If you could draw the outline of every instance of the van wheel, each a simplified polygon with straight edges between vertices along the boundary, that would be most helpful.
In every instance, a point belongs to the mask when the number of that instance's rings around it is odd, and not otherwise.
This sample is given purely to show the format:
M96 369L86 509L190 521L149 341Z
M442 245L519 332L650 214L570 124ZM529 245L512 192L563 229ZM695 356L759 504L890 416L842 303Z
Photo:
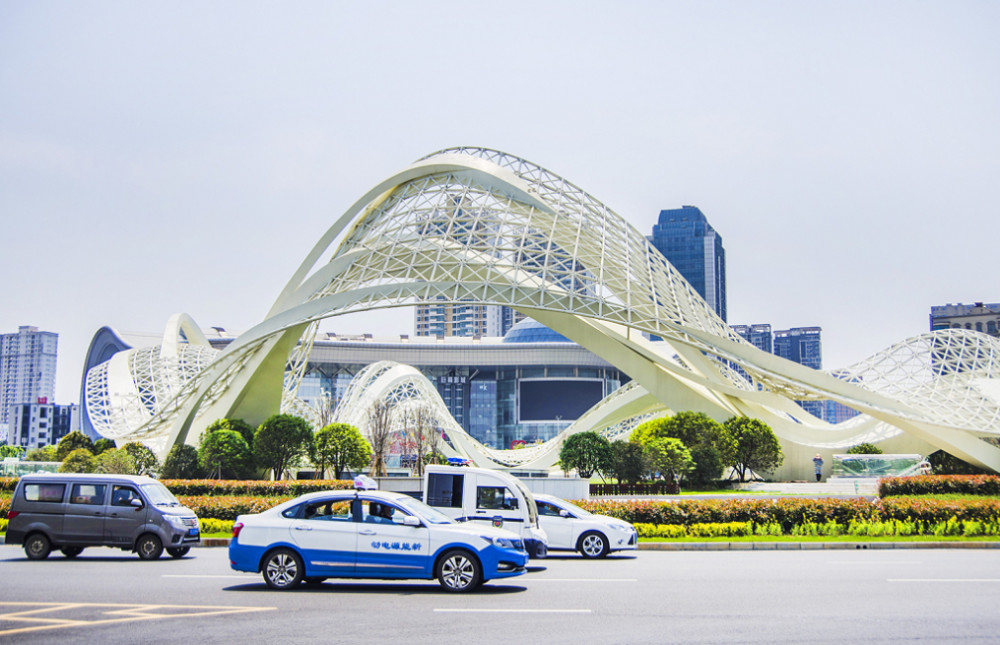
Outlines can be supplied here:
M481 565L477 559L466 550L456 549L445 553L439 562L437 570L437 575L439 582L447 591L459 593L471 591L480 586L483 582Z
M190 551L190 547L169 547L165 549L169 555L173 558L180 558L187 554Z
M70 559L76 558L83 551L83 547L65 547L61 549L62 554L67 558Z
M600 533L591 531L582 535L578 544L578 549L585 558L598 558L605 557L609 550L608 539Z
M278 549L268 555L263 568L263 576L266 583L270 588L277 590L285 590L296 587L303 579L304 571L302 560L295 552L288 549Z
M36 533L29 536L24 543L24 549L29 560L42 560L48 557L52 547L48 538L44 534Z
M152 534L145 534L139 538L136 544L135 549L140 559L145 560L154 560L159 559L163 551L163 547L159 538Z

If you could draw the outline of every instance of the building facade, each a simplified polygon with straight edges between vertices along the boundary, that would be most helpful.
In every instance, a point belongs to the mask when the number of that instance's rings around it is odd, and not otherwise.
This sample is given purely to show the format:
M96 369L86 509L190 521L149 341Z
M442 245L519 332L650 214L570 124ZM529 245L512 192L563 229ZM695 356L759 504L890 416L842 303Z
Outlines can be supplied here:
M436 305L420 305L415 308L415 335L423 337L499 337L505 335L513 325L523 319L524 315L508 307L478 303L460 304L443 303Z
M962 304L949 304L941 306L932 306L930 316L930 327L932 331L951 328L958 328L982 332L994 337L1000 337L1000 303L986 304L982 302L977 302L970 305Z
M5 436L13 424L14 407L19 404L36 402L40 397L49 400L54 399L58 339L57 333L41 331L35 326L20 326L17 333L0 334L0 437Z
M753 324L751 325L730 325L732 330L755 347L767 353L774 353L773 348L773 336L771 324Z
M80 428L79 406L75 404L63 405L49 403L45 397L41 397L34 403L23 403L14 405L12 409L13 415L7 439L9 445L21 446L27 450L56 444L69 433Z
M695 206L684 206L679 209L661 210L658 221L654 226L652 234L648 239L708 303L722 320L727 321L726 278L725 253L721 237L708 222L704 214Z

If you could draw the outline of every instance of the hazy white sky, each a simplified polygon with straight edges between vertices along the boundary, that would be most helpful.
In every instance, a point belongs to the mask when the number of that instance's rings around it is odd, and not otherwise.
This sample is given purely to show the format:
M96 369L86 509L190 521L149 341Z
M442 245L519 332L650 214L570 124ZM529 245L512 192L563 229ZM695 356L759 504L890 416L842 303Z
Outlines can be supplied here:
M844 366L927 329L931 304L1000 300L996 269L1000 210L1000 5L994 1L683 2L230 2L0 2L0 271L3 287L0 332L28 324L61 334L56 401L77 402L84 352L98 327L159 332L171 313L187 311L200 325L242 330L261 320L284 283L322 232L370 186L423 155L455 144L493 147L529 159L577 183L648 235L660 209L697 204L724 239L728 265L729 322L823 327L824 368ZM335 332L412 333L412 317L389 311L326 323Z

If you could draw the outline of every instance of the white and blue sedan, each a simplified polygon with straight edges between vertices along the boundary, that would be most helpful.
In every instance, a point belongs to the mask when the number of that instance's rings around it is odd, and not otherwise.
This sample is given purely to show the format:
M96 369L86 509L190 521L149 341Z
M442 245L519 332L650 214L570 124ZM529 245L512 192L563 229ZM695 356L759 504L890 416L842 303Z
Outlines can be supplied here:
M539 525L546 532L549 541L548 548L553 551L563 550L578 551L586 558L601 558L613 551L630 550L637 550L637 531L629 522L607 516L593 514L565 500L546 494L533 494L538 510Z
M265 583L272 589L283 590L293 588L303 582L316 584L330 578L412 579L438 579L445 590L453 592L472 591L488 580L517 576L525 573L528 556L520 537L512 532L487 526L473 526L458 523L420 501L403 494L373 490L341 490L306 494L258 514L239 516L234 525L229 550L231 567L237 571L262 572Z

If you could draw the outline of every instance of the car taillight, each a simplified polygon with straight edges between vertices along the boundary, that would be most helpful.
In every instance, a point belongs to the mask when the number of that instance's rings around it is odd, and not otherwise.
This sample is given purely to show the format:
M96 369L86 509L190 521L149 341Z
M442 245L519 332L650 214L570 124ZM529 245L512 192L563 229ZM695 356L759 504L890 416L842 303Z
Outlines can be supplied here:
M20 513L17 511L8 511L7 518L9 520L14 519Z
M237 538L242 529L244 525L241 523L235 523L233 526L232 532L232 536L233 538Z

